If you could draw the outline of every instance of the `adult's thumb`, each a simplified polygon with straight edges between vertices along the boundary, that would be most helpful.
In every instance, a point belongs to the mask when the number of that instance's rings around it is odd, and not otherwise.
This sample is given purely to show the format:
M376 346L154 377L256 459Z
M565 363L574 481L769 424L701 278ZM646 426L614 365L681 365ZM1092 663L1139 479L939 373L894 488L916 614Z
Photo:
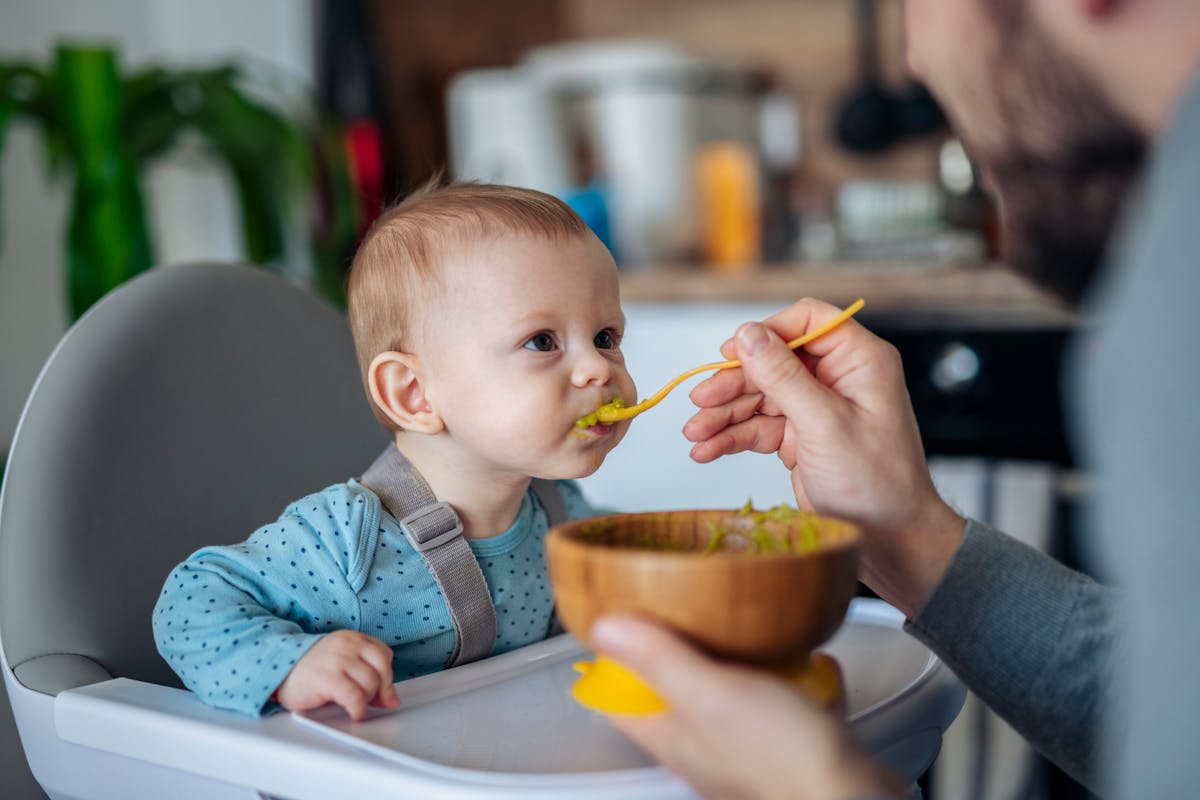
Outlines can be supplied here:
M614 615L600 618L591 629L591 638L598 651L616 660L633 671L653 687L670 703L702 695L712 679L712 671L718 667L677 635L648 621L629 615Z
M828 401L829 395L782 339L762 323L750 322L742 325L735 334L734 343L743 370L749 381L791 420L801 419L801 415L811 416L821 410Z

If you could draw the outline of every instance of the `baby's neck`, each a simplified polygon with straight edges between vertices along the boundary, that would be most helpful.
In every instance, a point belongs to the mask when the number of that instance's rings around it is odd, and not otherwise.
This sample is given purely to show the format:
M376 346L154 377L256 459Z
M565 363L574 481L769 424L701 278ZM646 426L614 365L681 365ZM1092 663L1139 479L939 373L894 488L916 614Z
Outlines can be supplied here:
M396 434L396 445L421 474L437 498L452 506L463 523L465 537L474 539L485 538L504 533L515 521L530 483L529 477L486 470L475 464L467 463L444 438L402 434Z

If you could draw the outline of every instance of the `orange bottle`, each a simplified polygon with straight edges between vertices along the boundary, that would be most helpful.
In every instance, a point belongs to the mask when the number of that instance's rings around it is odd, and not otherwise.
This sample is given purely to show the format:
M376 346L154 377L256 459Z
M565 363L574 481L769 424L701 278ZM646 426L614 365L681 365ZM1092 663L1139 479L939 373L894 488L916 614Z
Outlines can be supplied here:
M716 272L741 273L753 269L761 258L761 201L760 172L756 156L742 143L731 141L717 141L700 147L696 159L696 169L703 257Z

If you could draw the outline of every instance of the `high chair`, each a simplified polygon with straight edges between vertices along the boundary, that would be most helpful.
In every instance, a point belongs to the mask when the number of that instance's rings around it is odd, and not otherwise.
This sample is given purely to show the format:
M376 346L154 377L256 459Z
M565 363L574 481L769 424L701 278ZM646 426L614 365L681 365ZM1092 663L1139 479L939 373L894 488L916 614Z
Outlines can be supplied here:
M399 684L402 710L352 725L336 710L253 719L207 707L185 690L154 649L150 613L169 569L201 545L239 541L296 497L360 473L388 442L364 400L347 325L338 311L273 274L241 265L200 264L155 269L108 294L68 331L49 358L31 393L16 432L0 497L0 661L22 746L35 778L52 798L350 797L378 792L390 797L691 797L690 790L569 699L570 663L582 650L567 636ZM912 780L928 766L963 699L963 686L919 644L900 633L899 612L872 601L857 603L831 648L846 669L852 729L869 747Z

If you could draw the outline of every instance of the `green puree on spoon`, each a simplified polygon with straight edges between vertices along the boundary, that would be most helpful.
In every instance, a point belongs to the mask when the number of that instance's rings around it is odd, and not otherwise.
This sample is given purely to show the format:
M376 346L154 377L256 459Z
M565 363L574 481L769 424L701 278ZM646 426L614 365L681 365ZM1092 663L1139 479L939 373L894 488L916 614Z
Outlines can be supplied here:
M613 417L609 418L609 415L617 411L626 407L624 401L620 398L615 398L614 400L597 408L595 411L579 419L575 423L577 428L584 429L600 423L609 424L617 420Z

